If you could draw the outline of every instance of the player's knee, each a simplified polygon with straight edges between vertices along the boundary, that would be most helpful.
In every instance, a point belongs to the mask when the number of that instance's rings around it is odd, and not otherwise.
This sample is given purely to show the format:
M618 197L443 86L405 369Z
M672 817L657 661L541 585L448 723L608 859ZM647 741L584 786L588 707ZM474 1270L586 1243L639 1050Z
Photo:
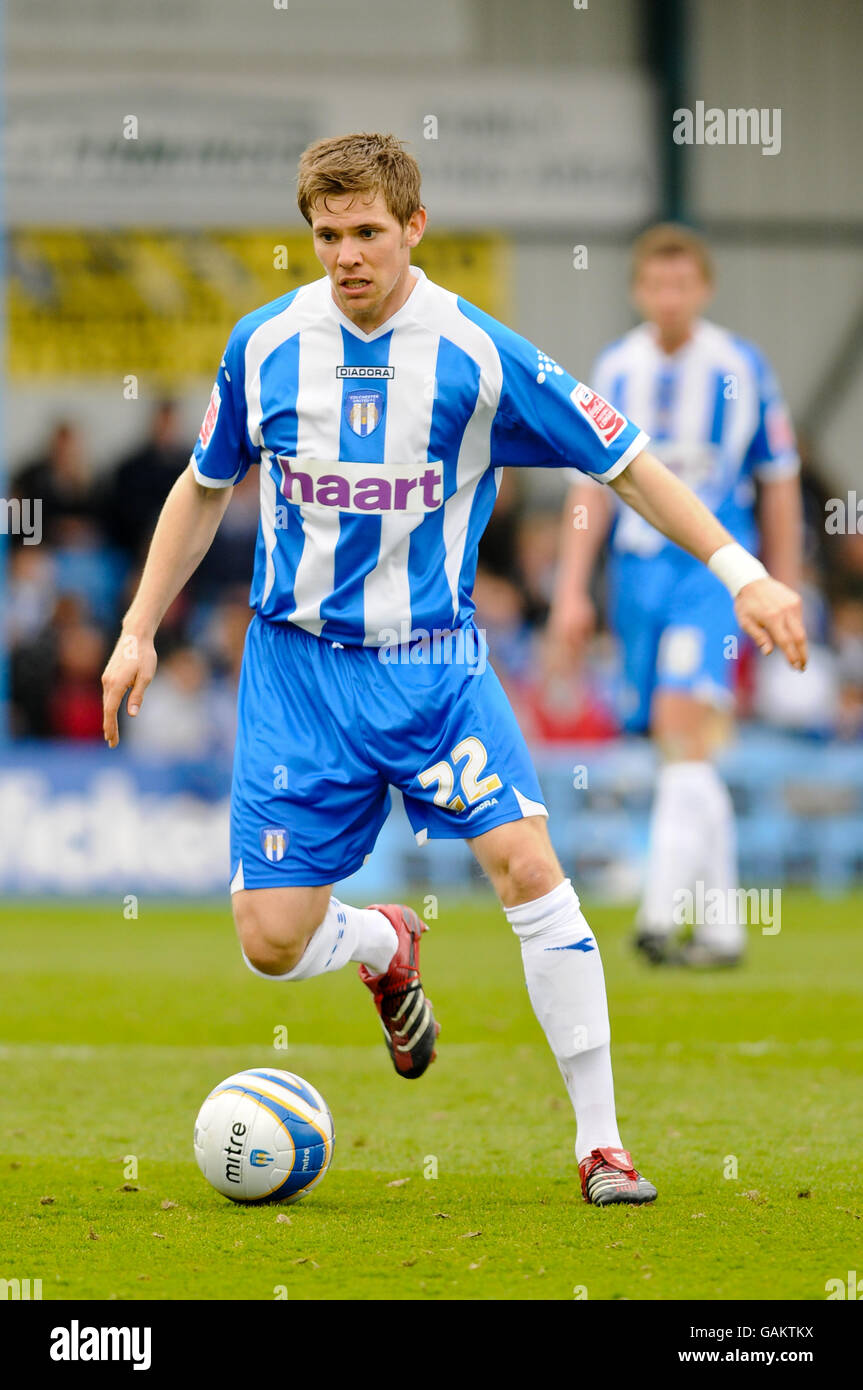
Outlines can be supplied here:
M554 855L549 856L538 849L531 847L511 855L506 867L507 890L510 903L521 903L532 902L552 891L561 882L561 871Z
M291 910L290 904L282 904L277 907L270 901L264 903L256 900L256 893L244 891L234 895L233 902L234 919L243 953L249 964L256 970L268 975L278 976L289 972L298 964L319 922L312 921L308 911L303 908Z
M286 974L298 964L306 948L307 941L275 942L264 934L253 930L240 933L241 947L246 960L256 971L276 977Z
M729 731L730 717L728 712L682 692L664 690L657 692L652 705L650 731L665 761L704 761L710 759L727 738Z

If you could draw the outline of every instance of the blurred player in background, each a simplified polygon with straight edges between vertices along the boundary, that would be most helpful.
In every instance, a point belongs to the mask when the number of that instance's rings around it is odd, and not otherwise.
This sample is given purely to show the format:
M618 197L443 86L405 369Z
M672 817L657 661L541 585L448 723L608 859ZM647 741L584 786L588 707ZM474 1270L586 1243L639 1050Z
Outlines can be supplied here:
M401 904L357 908L334 897L333 885L361 868L389 812L391 784L399 787L416 837L465 838L488 875L520 943L530 997L577 1113L576 1153L585 1200L595 1204L651 1202L657 1194L621 1145L615 1113L607 1003L598 945L550 843L541 791L526 745L472 619L478 541L491 515L504 465L575 467L608 482L740 591L739 610L763 643L779 643L793 665L806 663L799 600L731 539L693 494L645 451L645 433L518 335L426 277L409 263L426 227L418 165L394 137L361 134L320 141L301 157L298 200L326 275L243 317L230 336L192 460L164 504L138 590L105 673L105 738L116 746L118 707L129 686L128 712L135 715L157 664L153 638L164 613L211 544L235 486L254 463L260 467L261 516L240 689L232 798L231 863L234 915L246 962L255 973L293 983L354 963L371 992L397 1074L418 1078L433 1060L438 1028L418 972L423 922Z
M711 758L729 732L741 636L731 597L717 578L636 512L617 506L610 491L575 476L565 512L557 587L549 627L552 649L581 657L596 620L589 589L599 552L611 527L607 581L610 623L622 646L625 729L652 735L662 756L652 814L646 883L638 917L636 944L653 963L672 961L707 966L738 963L745 947L745 928L738 913L736 832L731 797ZM650 434L652 451L698 495L739 544L761 555L769 573L793 589L799 586L802 528L798 457L788 415L772 370L757 347L700 316L714 290L714 271L706 243L686 228L665 224L646 231L634 245L632 294L644 322L601 353L591 379L613 406L639 421ZM680 931L679 889L693 890L700 880L714 907L685 941Z

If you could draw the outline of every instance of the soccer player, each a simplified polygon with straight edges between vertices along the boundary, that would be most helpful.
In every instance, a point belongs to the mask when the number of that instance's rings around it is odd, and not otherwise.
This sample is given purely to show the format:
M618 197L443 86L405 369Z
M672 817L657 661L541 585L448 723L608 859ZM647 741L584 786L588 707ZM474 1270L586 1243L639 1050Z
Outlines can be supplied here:
M589 583L601 547L612 526L608 580L610 620L622 648L626 729L652 734L662 758L652 813L646 882L638 917L636 945L654 964L671 961L699 966L733 965L742 958L746 930L738 912L736 835L731 797L711 759L729 731L740 634L731 595L717 577L671 539L656 518L619 507L611 494L575 474L562 529L561 559L549 630L559 649L580 655L595 621ZM754 552L759 544L770 573L792 589L798 585L802 529L798 458L787 412L771 369L758 348L699 316L713 293L714 273L706 243L686 228L665 224L646 231L634 245L632 286L634 302L645 321L601 353L590 378L617 411L633 415L650 432L652 452L699 496L736 541ZM693 891L700 880L710 910L695 924L690 941L682 941L679 889ZM743 616L743 630L755 635Z
M161 617L209 547L236 484L254 463L260 468L261 513L242 675L232 795L231 884L234 914L244 957L254 973L292 983L334 971L352 960L371 991L395 1068L403 1078L420 1077L434 1057L438 1026L421 984L418 947L425 924L403 906L354 907L333 896L333 885L363 864L389 811L389 785L400 787L416 839L465 837L488 876L520 941L530 999L560 1067L577 1119L576 1153L585 1200L595 1204L651 1202L657 1194L622 1145L615 1116L606 995L598 946L551 846L540 788L524 741L471 618L477 543L493 508L502 466L575 466L607 482L739 589L742 621L799 666L806 660L799 600L741 549L691 492L645 451L646 435L522 338L411 267L410 255L426 228L418 165L393 136L361 134L318 141L301 156L297 197L325 275L240 319L229 339L190 465L165 502L140 583L104 676L106 740L116 746L118 705L129 687L128 713L135 716L157 665L153 639Z

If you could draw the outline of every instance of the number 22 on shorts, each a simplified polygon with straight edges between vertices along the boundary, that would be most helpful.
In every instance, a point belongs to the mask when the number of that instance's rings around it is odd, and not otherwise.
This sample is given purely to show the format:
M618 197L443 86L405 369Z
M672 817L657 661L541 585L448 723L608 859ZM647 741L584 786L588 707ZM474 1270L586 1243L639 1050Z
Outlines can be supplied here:
M418 774L417 779L422 787L427 788L438 782L438 788L434 795L434 804L456 813L463 811L471 804L500 789L502 785L500 778L494 773L481 777L487 761L487 751L482 742L473 735L463 739L454 747L449 755L450 761L442 760ZM465 759L467 760L460 773L460 782L463 795L452 796L455 784L455 773L452 764L456 764Z

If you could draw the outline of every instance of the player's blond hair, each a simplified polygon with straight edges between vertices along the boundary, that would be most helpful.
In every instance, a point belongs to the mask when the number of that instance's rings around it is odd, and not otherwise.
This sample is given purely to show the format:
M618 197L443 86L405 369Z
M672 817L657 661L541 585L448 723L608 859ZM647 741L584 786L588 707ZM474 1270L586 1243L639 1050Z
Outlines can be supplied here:
M715 275L712 257L706 242L688 227L672 223L662 223L648 229L637 238L632 248L631 277L634 283L647 261L656 257L667 258L682 255L689 256L696 262L705 281L710 285L714 285Z
M297 202L303 216L311 225L313 208L319 200L326 206L326 197L353 194L374 195L381 191L390 214L405 228L412 215L421 208L421 175L417 160L403 148L403 143L391 134L357 133L333 138L322 139L309 146L300 157L297 186Z

